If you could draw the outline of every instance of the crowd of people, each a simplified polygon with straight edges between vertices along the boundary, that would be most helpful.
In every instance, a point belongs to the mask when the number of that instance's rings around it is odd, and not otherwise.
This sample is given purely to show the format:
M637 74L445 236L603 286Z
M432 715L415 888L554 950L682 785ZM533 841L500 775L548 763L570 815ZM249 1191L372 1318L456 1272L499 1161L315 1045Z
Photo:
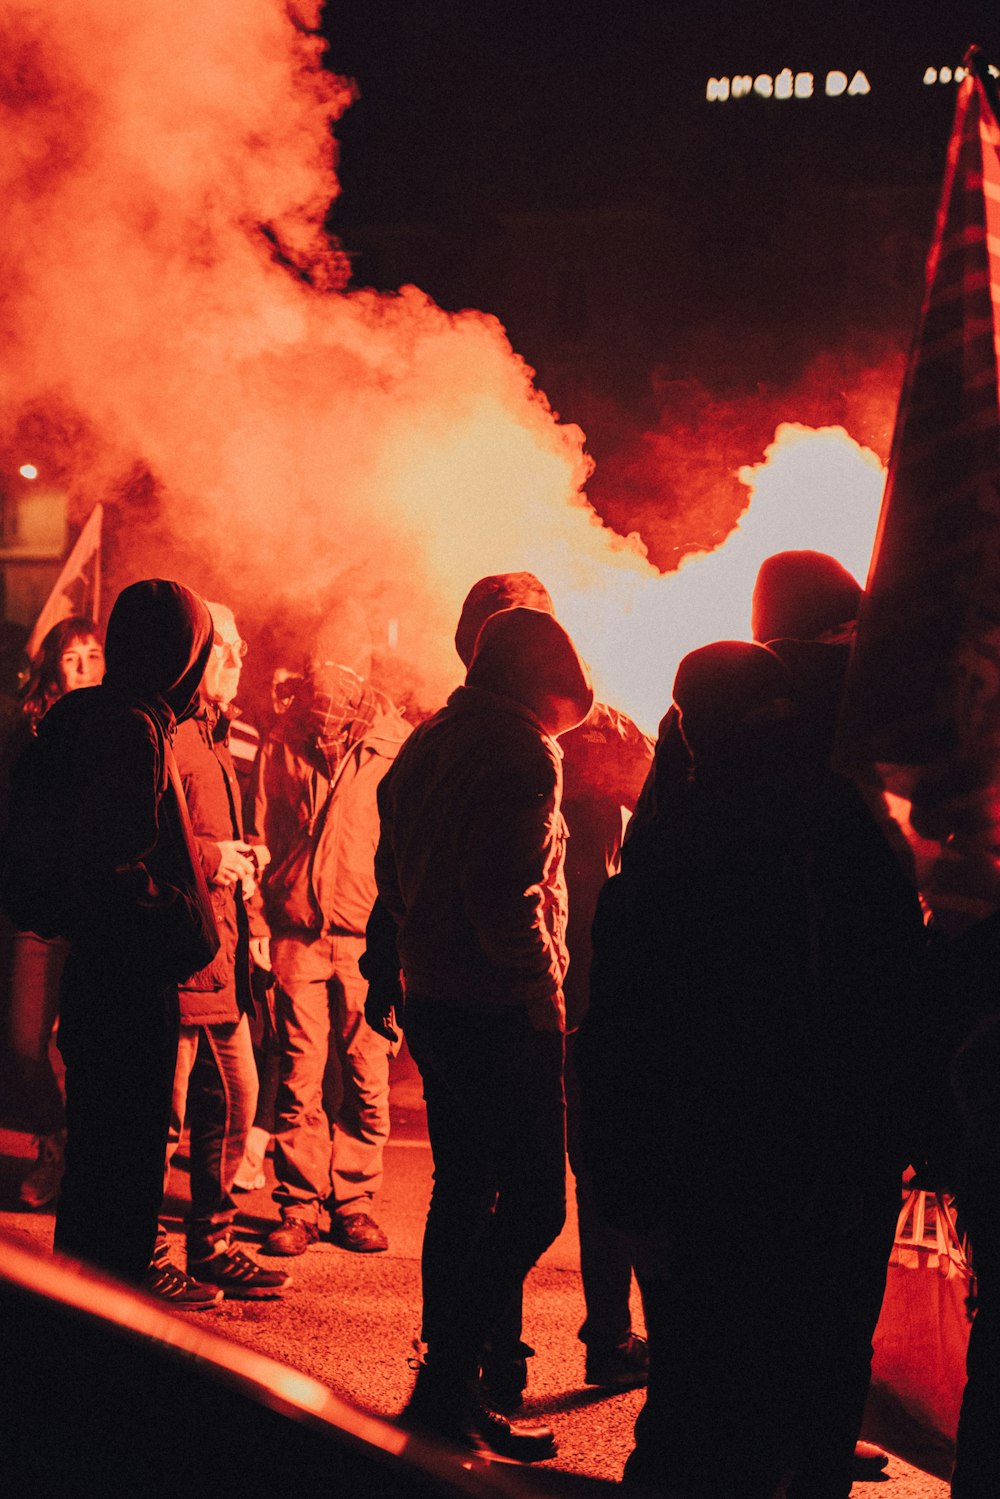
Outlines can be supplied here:
M38 1158L20 1189L26 1210L56 1203L55 1246L182 1311L282 1296L293 1279L285 1265L325 1236L359 1255L389 1248L376 1214L389 1126L389 1065L404 1038L422 1079L435 1174L422 1247L422 1316L415 1384L400 1423L451 1445L529 1462L555 1454L552 1429L518 1422L533 1349L524 1339L523 1281L565 1223L567 1153L578 1206L585 1383L610 1390L648 1386L623 1481L631 1492L676 1499L837 1499L885 1459L856 1447L905 1167L957 1195L980 1285L953 1487L955 1499L995 1499L1000 1487L1000 1360L993 1303L998 1253L995 920L956 942L936 939L903 844L880 799L831 769L833 741L861 588L832 557L779 553L762 567L753 601L753 642L711 642L681 661L656 744L619 710L595 700L589 674L540 580L524 571L481 578L467 594L454 639L466 679L435 714L415 724L323 633L283 682L262 739L235 708L247 646L232 610L172 581L143 580L120 592L101 640L92 620L66 619L48 633L26 679L4 751L5 797L0 892L12 930L6 1029L40 1138ZM239 1190L262 1185L264 1148L273 1140L276 1221L253 1256L234 1237ZM172 1263L162 1217L167 1174L185 1124L191 1141L185 1267ZM633 1274L641 1291L645 1336L630 1323Z

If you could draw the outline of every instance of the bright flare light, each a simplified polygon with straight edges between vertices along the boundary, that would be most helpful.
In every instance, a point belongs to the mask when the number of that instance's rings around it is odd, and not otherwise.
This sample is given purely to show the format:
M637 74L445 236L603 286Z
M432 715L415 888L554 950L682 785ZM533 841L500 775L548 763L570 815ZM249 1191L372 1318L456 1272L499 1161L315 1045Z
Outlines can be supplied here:
M38 468L32 464L24 464L19 467L19 472L22 477L29 480L35 480L38 476Z

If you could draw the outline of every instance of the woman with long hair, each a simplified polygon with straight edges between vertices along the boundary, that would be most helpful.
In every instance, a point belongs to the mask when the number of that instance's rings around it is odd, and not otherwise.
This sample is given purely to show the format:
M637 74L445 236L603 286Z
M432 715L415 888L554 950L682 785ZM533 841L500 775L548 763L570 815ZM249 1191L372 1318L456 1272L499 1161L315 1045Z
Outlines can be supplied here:
M7 1034L11 1053L22 1075L27 1103L37 1127L38 1154L34 1165L19 1187L22 1205L37 1210L56 1200L63 1173L66 1130L61 1065L53 1066L51 1043L58 1010L59 987L67 946L60 938L44 939L31 932L17 932L12 937ZM16 721L6 753L8 767L15 760L51 706L69 691L99 685L105 672L104 653L95 622L83 616L71 616L50 628L30 666L17 700Z

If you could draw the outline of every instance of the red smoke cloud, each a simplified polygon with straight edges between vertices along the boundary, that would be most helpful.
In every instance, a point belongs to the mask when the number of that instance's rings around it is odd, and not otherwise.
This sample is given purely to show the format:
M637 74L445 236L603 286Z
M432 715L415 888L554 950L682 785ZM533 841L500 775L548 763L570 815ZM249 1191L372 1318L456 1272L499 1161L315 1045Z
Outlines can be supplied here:
M640 544L604 527L583 494L590 467L581 430L557 421L496 319L479 312L447 315L411 286L392 296L346 289L348 262L323 234L323 215L337 188L331 126L351 101L351 86L323 69L316 5L265 0L153 0L124 9L117 0L14 0L0 21L0 169L5 205L0 324L8 352L0 378L0 439L10 458L47 465L67 488L76 524L102 499L116 515L114 584L148 572L171 573L234 606L245 628L316 618L344 596L364 607L377 653L397 656L421 676L420 697L433 707L459 675L450 637L464 592L483 573L526 568L540 575L593 669L599 693L652 725L665 707L678 655L713 636L745 633L752 573L768 549L814 545L843 552L835 524L811 540L817 507L800 493L779 502L797 513L792 525L760 499L724 550L662 578ZM844 560L863 571L877 512L878 474L855 447L854 470L873 477L861 507L862 549Z

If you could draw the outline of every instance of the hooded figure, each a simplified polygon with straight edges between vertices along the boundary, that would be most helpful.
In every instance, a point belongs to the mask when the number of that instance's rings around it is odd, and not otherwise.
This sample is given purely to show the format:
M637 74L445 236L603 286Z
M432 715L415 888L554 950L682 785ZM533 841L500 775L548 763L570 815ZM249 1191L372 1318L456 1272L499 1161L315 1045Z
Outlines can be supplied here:
M566 912L561 757L556 738L584 720L594 701L588 675L566 633L549 612L518 606L492 615L479 630L467 679L438 713L414 732L379 788L381 834L375 863L379 894L395 922L407 996L404 1029L423 1080L435 1176L423 1247L423 1326L427 1353L403 1422L466 1448L483 1444L502 1454L530 1461L553 1453L551 1430L520 1430L480 1403L478 1373L485 1345L535 1261L558 1234L565 1217L565 1143L562 1081Z
M568 833L565 867L568 907L566 941L570 962L563 986L566 1008L567 1047L566 1070L568 1149L575 1180L586 1318L578 1334L586 1347L586 1382L621 1389L644 1382L647 1365L645 1342L631 1327L632 1245L599 1215L578 1147L579 1115L572 1035L586 1013L591 955L591 928L601 888L618 867L623 831L623 810L633 810L652 762L653 742L625 713L596 700L583 723L559 737L564 765L562 811ZM466 667L470 665L480 630L493 614L520 605L554 614L551 596L537 577L528 571L490 575L474 583L464 602L455 637L456 649ZM483 1378L500 1410L509 1411L518 1407L528 1377L519 1311L512 1306L509 1325L497 1331L483 1367Z
M56 1224L55 1247L135 1282L141 1282L150 1263L156 1231L177 1039L177 984L212 959L219 941L171 747L175 726L197 708L197 690L212 643L212 621L202 599L179 583L149 579L123 590L111 612L106 639L107 674L102 684L66 695L39 725L39 765L64 824L61 932L72 944L62 989L59 1043L66 1065L67 1161Z
M579 1039L586 1151L605 1210L643 1237L636 1257L651 1347L649 1397L637 1424L625 1480L710 1499L729 1494L765 1499L789 1473L788 1496L847 1495L870 1372L871 1347L899 1203L899 1180L911 1146L900 1104L911 1075L906 1050L913 980L925 939L919 903L856 789L829 769L829 747L803 707L794 671L774 650L743 642L718 642L685 656L677 671L673 695L692 768L682 794L673 794L624 847L621 873L602 892L595 921L591 1008Z
M771 646L792 672L795 699L801 717L814 724L817 749L824 734L829 738L828 755L832 750L833 731L856 620L863 592L856 579L833 556L808 550L776 552L761 564L752 593L751 620L753 642ZM678 726L678 709L674 703L660 722L653 765L639 796L627 836L632 837L683 791L690 772L691 756Z

